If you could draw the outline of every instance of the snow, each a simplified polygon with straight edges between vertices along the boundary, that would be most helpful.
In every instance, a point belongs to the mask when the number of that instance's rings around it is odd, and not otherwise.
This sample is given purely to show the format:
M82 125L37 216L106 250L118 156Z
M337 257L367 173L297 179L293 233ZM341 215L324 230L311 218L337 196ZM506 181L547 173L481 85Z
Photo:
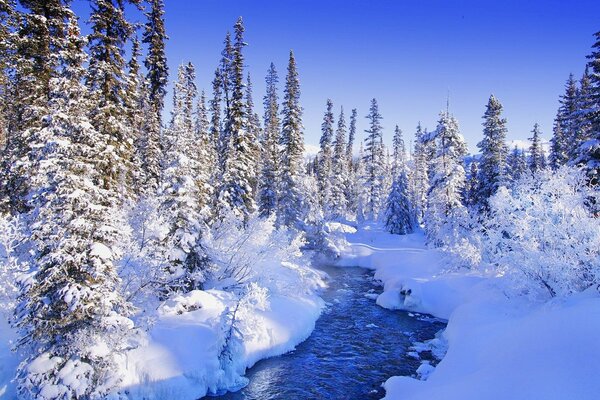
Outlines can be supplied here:
M200 291L196 290L184 295L177 296L160 306L158 319L146 336L144 345L129 352L124 360L124 368L127 374L123 387L128 391L130 399L196 399L209 393L217 393L226 389L235 390L244 386L248 381L243 376L245 370L261 359L289 352L310 335L324 305L321 299L315 295L291 296L275 295L269 298L269 308L264 310L254 309L242 314L239 321L241 328L245 333L239 358L235 359L231 371L223 371L219 359L221 332L220 317L227 307L232 307L236 300L234 294L218 290Z
M375 270L375 277L384 283L384 291L377 299L377 304L392 309L402 309L431 314L448 320L448 326L442 334L428 343L416 343L409 353L414 357L419 351L430 350L443 360L435 367L428 362L423 362L417 372L418 379L407 377L392 377L384 384L387 400L450 399L596 399L600 389L597 373L600 369L600 347L597 342L600 329L600 294L595 287L569 297L557 298L548 302L534 302L525 296L515 297L506 296L503 290L505 278L469 270L447 270L447 260L440 250L426 248L423 233L400 236L388 234L381 227L372 224L363 226L354 234L346 234L347 244L341 253L340 266L358 265Z

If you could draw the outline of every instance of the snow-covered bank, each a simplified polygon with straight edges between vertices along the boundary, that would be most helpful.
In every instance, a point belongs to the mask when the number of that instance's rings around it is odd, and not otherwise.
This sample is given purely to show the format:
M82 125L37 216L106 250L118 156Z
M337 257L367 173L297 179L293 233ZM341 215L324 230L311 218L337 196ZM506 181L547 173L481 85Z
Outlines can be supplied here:
M131 351L125 360L128 376L124 383L130 399L196 399L210 393L239 389L246 384L245 370L261 359L282 354L291 350L310 335L323 305L321 299L315 295L309 296L272 296L265 303L262 298L259 305L255 298L238 310L236 326L243 333L243 341L234 343L230 365L224 365L222 356L223 336L223 316L227 308L233 309L237 301L231 293L215 290L205 291L194 291L164 305L160 308L158 320L148 334L145 345ZM194 311L181 312L182 303L190 310Z
M348 245L342 252L341 265L357 265L377 270L374 275L384 283L384 291L376 300L383 307L411 310L428 313L448 320L448 326L441 338L447 342L448 352L425 381L407 377L392 377L385 383L386 399L566 399L595 399L600 391L600 381L596 378L600 367L600 346L596 345L600 329L600 296L595 287L565 299L537 303L525 298L505 295L503 291L504 279L471 271L445 272L445 257L440 251L426 248L423 236L419 233L405 236L391 235L372 225L361 227L355 234L346 234Z

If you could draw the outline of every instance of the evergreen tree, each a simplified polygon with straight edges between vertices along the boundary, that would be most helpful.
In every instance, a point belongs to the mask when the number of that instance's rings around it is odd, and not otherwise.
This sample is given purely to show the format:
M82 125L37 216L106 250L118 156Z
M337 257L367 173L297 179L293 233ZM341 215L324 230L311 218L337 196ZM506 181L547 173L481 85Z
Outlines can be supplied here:
M357 109L352 109L351 115L350 119L349 132L346 157L350 167L352 170L352 165L354 157L353 151L353 147L355 139L356 133L357 111Z
M168 68L165 50L165 43L168 38L165 31L164 14L164 0L149 0L150 6L149 12L145 14L147 21L144 27L142 42L148 46L148 53L144 62L147 72L146 76L149 111L146 115L146 124L143 138L142 167L145 179L144 188L151 190L158 188L160 176L160 159L161 155L160 140L164 102L168 80Z
M396 124L395 128L393 140L393 152L391 166L391 172L394 179L398 176L399 172L405 167L406 163L406 151L401 129Z
M223 138L224 142L229 142L231 146L225 164L222 187L219 196L220 207L231 209L237 216L243 218L245 222L248 217L255 209L255 186L256 172L254 142L253 136L249 129L249 120L247 105L244 101L244 59L242 51L246 44L243 39L244 28L241 16L235 24L235 41L232 47L232 59L228 69L231 79L231 96L227 110Z
M347 207L348 201L347 199L349 187L349 178L348 168L349 164L346 158L347 153L346 132L346 126L344 112L342 107L339 116L335 139L333 145L332 171L331 176L331 196L330 200L332 217L337 218L341 218L346 216Z
M58 55L62 50L66 33L63 25L70 14L63 0L30 0L19 2L27 12L21 15L14 43L9 44L15 51L13 86L9 112L11 116L2 171L2 198L9 203L2 207L13 212L25 212L27 205L26 196L29 190L29 177L32 172L28 169L31 165L28 159L32 134L43 127L43 117L49 113L48 104L50 97L50 80L56 78L60 62ZM9 2L2 8L7 16L12 10Z
M365 186L364 190L366 191L365 217L372 220L377 218L382 205L385 184L384 180L385 166L382 132L382 127L380 122L382 118L378 109L378 104L376 99L372 99L369 113L367 117L369 120L369 129L364 131L368 134L365 140L365 153L363 158L365 166Z
M104 179L98 165L104 162L103 156L111 145L108 136L96 131L86 117L94 104L89 102L87 90L81 83L84 72L85 53L75 17L71 14L67 28L69 35L65 45L56 55L61 64L59 75L49 80L48 115L44 117L44 126L32 133L30 157L34 166L30 177L31 235L28 242L32 252L33 268L27 280L22 281L20 303L14 316L21 335L18 346L31 348L29 355L18 368L17 387L21 398L46 398L48 392L65 399L105 397L120 381L115 372L114 354L126 350L126 336L133 323L125 316L131 308L119 293L119 280L115 264L119 257L118 245L122 231L117 197L113 190L104 188ZM77 370L77 380L65 379Z
M90 118L95 128L104 135L110 136L110 142L114 150L106 154L105 163L101 167L105 187L117 190L125 197L130 197L132 193L133 175L133 139L127 125L127 114L125 109L123 96L126 91L126 80L124 74L124 44L131 36L133 32L133 26L126 20L124 11L125 3L121 0L92 0L92 12L90 18L92 32L89 37L90 60L86 80L87 85L96 105L91 111Z
M455 235L453 225L464 212L463 200L462 195L465 185L465 173L463 165L463 159L466 154L466 145L459 129L457 120L446 111L441 113L437 128L432 137L436 144L436 155L432 167L432 177L428 194L428 202L425 214L425 225L429 240L436 245L443 245L449 236Z
M550 141L551 145L550 162L552 168L557 169L568 161L569 147L576 147L575 143L578 143L578 135L575 126L575 117L577 110L577 85L572 73L570 74L565 87L565 93L560 99L560 105L553 130L553 137Z
M478 167L478 163L472 160L469 173L467 180L466 189L465 204L472 206L479 206L481 199L479 198L481 183L479 180L481 174Z
M247 134L248 134L248 154L246 167L254 172L250 177L250 181L252 186L252 194L256 195L258 191L258 176L260 168L260 150L259 142L262 132L260 121L260 118L256 112L255 114L254 107L252 85L250 75L248 72L246 82L245 101L247 110L248 122Z
M306 211L301 186L303 178L303 156L304 150L303 127L301 119L302 115L302 109L299 103L300 91L297 67L293 52L290 52L282 110L283 119L282 124L282 130L280 138L281 154L280 158L281 162L278 203L277 222L279 226L285 226L298 229L302 229L304 215Z
M428 167L430 164L427 151L427 144L424 139L424 135L425 133L420 123L419 123L415 132L413 166L410 177L411 197L411 202L415 210L418 221L422 221L426 205L427 193L429 186Z
M165 131L163 147L165 151L163 163L163 172L161 194L161 212L170 225L170 231L166 245L168 252L175 289L186 291L198 288L206 278L206 256L200 242L202 235L201 199L200 186L197 181L199 171L203 168L199 164L196 131L192 118L194 101L196 96L195 71L192 63L179 66L177 80L174 91L174 102L170 127Z
M539 126L536 122L532 131L533 135L529 139L531 142L529 149L529 159L528 161L529 169L534 173L542 169L545 161L540 137L541 133L539 129Z
M386 228L390 233L402 235L412 233L415 225L412 208L409 200L408 187L408 181L403 167L399 167L399 172L391 186L391 190L387 199L385 215L385 224Z
M11 80L12 70L14 69L15 47L15 42L12 36L12 32L16 25L17 21L17 14L15 7L14 0L2 0L0 3L0 157L2 157L6 146L9 134L10 115L11 116L10 110L14 102L11 99L12 95Z
M266 93L263 100L264 110L264 130L261 143L262 151L261 159L262 159L259 193L259 209L261 216L268 217L272 215L276 212L277 204L277 191L279 172L279 149L278 145L280 128L279 111L277 89L278 77L277 72L273 63L271 63L266 77Z
M195 129L195 143L196 151L192 155L195 159L197 167L195 174L198 191L198 201L204 220L210 220L213 216L209 210L214 192L213 179L213 175L217 169L217 158L215 144L211 139L210 129L210 125L208 117L208 111L206 107L206 97L204 91L202 91L197 104L194 123Z
M332 156L333 128L334 121L333 110L333 102L328 98L326 106L326 110L321 127L320 150L318 154L319 164L317 172L317 182L320 206L324 209L330 205L331 191Z
M590 119L588 118L590 111L593 107L591 96L591 79L589 70L589 66L586 66L578 87L576 94L575 107L575 112L573 116L573 120L574 138L572 138L567 151L570 165L577 165L577 161L579 156L579 148L581 143L585 141L589 134L591 128Z
M508 154L508 149L506 145L506 119L501 117L502 110L502 106L498 100L491 94L487 105L485 113L483 117L484 121L483 140L478 143L478 147L481 151L481 158L479 164L479 187L476 197L471 199L475 204L487 208L487 201L491 196L495 194L499 187L505 184L506 180L506 158Z
M522 175L528 171L528 165L526 156L524 151L519 149L515 146L511 153L507 156L507 174L511 181L514 182L521 178Z
M589 122L589 131L579 138L579 145L577 151L576 163L585 170L591 185L596 185L600 183L600 30L594 34L595 38L595 42L592 47L592 52L588 57L589 60L588 65L591 70L589 77L590 82L588 99L589 103L589 107L586 113L586 118Z
M220 72L218 68L215 72L215 76L212 83L213 95L212 99L210 101L210 112L211 116L210 131L210 136L217 153L217 164L219 172L223 171L224 167L224 157L221 151L222 149L220 139L221 141L221 110L222 94Z

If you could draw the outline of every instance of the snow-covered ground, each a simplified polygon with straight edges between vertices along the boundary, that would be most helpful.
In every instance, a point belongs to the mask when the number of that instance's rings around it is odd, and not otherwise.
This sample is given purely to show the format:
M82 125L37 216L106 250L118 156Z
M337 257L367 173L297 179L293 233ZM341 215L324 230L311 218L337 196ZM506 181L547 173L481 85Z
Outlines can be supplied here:
M565 299L542 303L532 303L530 299L506 296L503 290L504 279L467 270L447 272L444 255L438 250L426 248L424 236L420 233L402 236L388 234L376 225L366 225L353 234L346 234L348 245L342 252L340 265L358 265L376 270L375 277L384 282L384 291L376 300L383 307L424 312L448 320L448 325L437 345L449 349L435 369L424 362L419 375L427 379L421 380L408 377L392 377L385 384L388 400L397 399L597 399L600 392L600 347L597 342L600 331L600 293L594 288Z

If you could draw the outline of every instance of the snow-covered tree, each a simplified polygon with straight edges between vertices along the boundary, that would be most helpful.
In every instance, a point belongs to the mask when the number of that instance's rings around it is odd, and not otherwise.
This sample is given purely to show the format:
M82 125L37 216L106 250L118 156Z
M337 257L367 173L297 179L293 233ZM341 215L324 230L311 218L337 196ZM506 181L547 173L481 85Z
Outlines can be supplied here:
M271 62L266 78L266 93L263 100L264 110L264 129L261 142L261 172L259 182L259 196L258 201L260 214L264 217L268 217L272 215L276 212L277 204L277 192L279 172L279 149L278 145L280 128L279 110L277 89L278 77L275 65Z
M483 140L479 142L477 146L481 151L481 156L478 167L479 171L479 188L477 192L476 198L472 198L473 203L480 206L487 207L487 200L496 192L498 188L506 183L506 158L508 154L508 149L506 143L506 119L501 116L502 110L502 106L495 96L491 95L487 104L485 113L483 117L484 121Z
M344 112L342 107L339 115L336 133L333 145L333 152L331 176L331 195L330 199L331 215L334 218L340 218L345 217L347 209L348 199L347 201L349 181L350 177L348 172L349 164L346 158L347 153L346 132L346 126Z
M149 111L146 115L146 127L144 131L142 168L145 178L145 188L152 191L158 188L160 176L160 159L161 155L160 140L162 121L162 114L164 106L164 99L168 82L168 68L165 50L165 43L168 38L165 31L164 14L164 0L149 0L150 10L145 15L147 20L144 27L142 42L148 46L147 56L144 62L147 72L146 76Z
M553 136L550 141L550 165L553 169L557 169L568 161L569 147L577 147L573 144L578 142L578 136L575 127L575 119L577 103L577 84L572 73L570 74L566 84L565 93L560 99L560 106L555 120L555 124L553 128Z
M195 144L196 152L191 154L196 160L196 183L198 187L198 203L202 209L202 213L205 220L209 220L214 216L209 209L211 205L212 196L214 195L213 176L217 170L217 157L215 144L212 140L210 132L210 124L208 116L208 111L206 107L206 97L204 91L202 91L198 100L195 112L194 126L195 134Z
M429 162L427 148L428 143L424 141L424 132L420 123L419 123L416 129L414 143L413 163L409 178L411 204L414 208L416 216L418 221L422 221L426 205L427 192L429 187L429 179L428 174Z
M408 189L408 181L403 167L398 174L392 184L391 190L387 199L385 215L384 217L386 229L393 234L407 234L413 232L415 224L412 207L410 203Z
M107 154L106 162L101 166L105 187L117 189L125 199L132 196L133 173L133 138L127 124L127 114L125 109L123 96L126 90L124 51L125 42L132 36L134 30L132 25L125 17L125 2L121 0L92 0L90 20L92 32L89 36L89 43L90 59L86 81L89 91L93 97L93 101L96 106L91 110L90 119L95 128L104 135L111 137L112 153Z
M323 209L329 208L331 197L331 185L332 163L333 150L332 145L334 133L333 128L334 121L333 110L333 102L328 98L326 105L326 110L321 127L320 150L317 155L318 159L317 179L319 194L319 203Z
M193 108L196 95L195 72L193 65L189 63L179 67L177 80L174 91L174 102L170 127L165 131L163 147L165 151L163 163L162 183L160 192L161 202L161 212L170 228L166 244L174 289L188 291L199 287L206 278L206 267L207 261L201 242L203 225L201 200L207 197L201 193L201 186L197 180L199 171L206 166L199 165L197 136L193 120Z
M519 149L515 146L509 154L507 158L507 175L512 183L521 178L528 170L527 158L523 150Z
M432 166L433 177L430 181L430 187L428 192L427 207L424 220L427 233L430 242L436 245L443 245L452 240L457 233L455 224L457 224L465 213L462 195L465 184L465 173L463 163L463 158L466 154L466 145L460 132L457 120L446 111L441 113L437 128L431 135L436 144L436 154Z
M470 165L469 173L466 182L464 204L471 206L478 206L480 201L479 196L481 184L479 180L480 174L478 166L478 162L472 161Z
M385 158L384 152L381 121L382 117L379 112L377 100L372 98L369 114L366 116L369 121L369 129L365 130L367 136L365 139L365 153L363 157L365 172L364 184L365 182L366 202L364 212L366 218L372 220L377 219L384 200Z
M393 145L393 150L391 164L391 172L394 179L406 166L406 152L405 145L401 129L396 124L395 128L392 145Z
M302 115L302 109L299 102L300 90L297 68L294 53L290 51L284 95L284 101L282 107L282 129L280 139L280 174L277 207L277 226L285 226L301 230L305 211L304 199L301 187L304 175L303 157L304 149L303 127L301 119Z
M256 176L256 147L255 138L249 127L249 116L247 108L247 104L244 100L244 58L242 50L246 44L243 39L244 28L241 16L235 24L235 40L232 47L232 53L233 57L230 64L231 88L231 98L227 109L224 130L224 140L232 143L224 166L223 183L220 189L219 198L220 208L229 208L241 218L245 220L256 208L255 200Z
M538 171L543 168L545 161L545 156L544 156L540 137L541 133L539 129L539 124L535 123L532 132L533 136L529 139L531 143L529 149L529 157L528 161L529 169L534 173Z
M66 45L56 55L61 61L60 75L50 80L49 114L44 117L44 126L32 134L30 156L35 168L30 180L32 189L29 196L31 211L29 215L31 234L29 241L33 251L31 271L21 281L21 294L15 316L21 335L18 345L30 350L16 373L19 396L27 399L84 398L101 398L110 393L119 382L120 376L115 371L115 357L127 347L126 337L133 324L126 316L131 308L119 293L119 279L115 265L120 256L118 244L124 232L115 189L105 187L101 166L111 146L111 136L95 130L87 117L90 108L95 106L88 101L87 89L82 84L85 56L75 17L71 16L65 29L69 34Z
M356 135L356 126L357 118L358 112L357 114L357 109L352 109L350 118L349 133L347 147L346 158L349 164L349 168L352 169L352 165L354 158L353 148Z

